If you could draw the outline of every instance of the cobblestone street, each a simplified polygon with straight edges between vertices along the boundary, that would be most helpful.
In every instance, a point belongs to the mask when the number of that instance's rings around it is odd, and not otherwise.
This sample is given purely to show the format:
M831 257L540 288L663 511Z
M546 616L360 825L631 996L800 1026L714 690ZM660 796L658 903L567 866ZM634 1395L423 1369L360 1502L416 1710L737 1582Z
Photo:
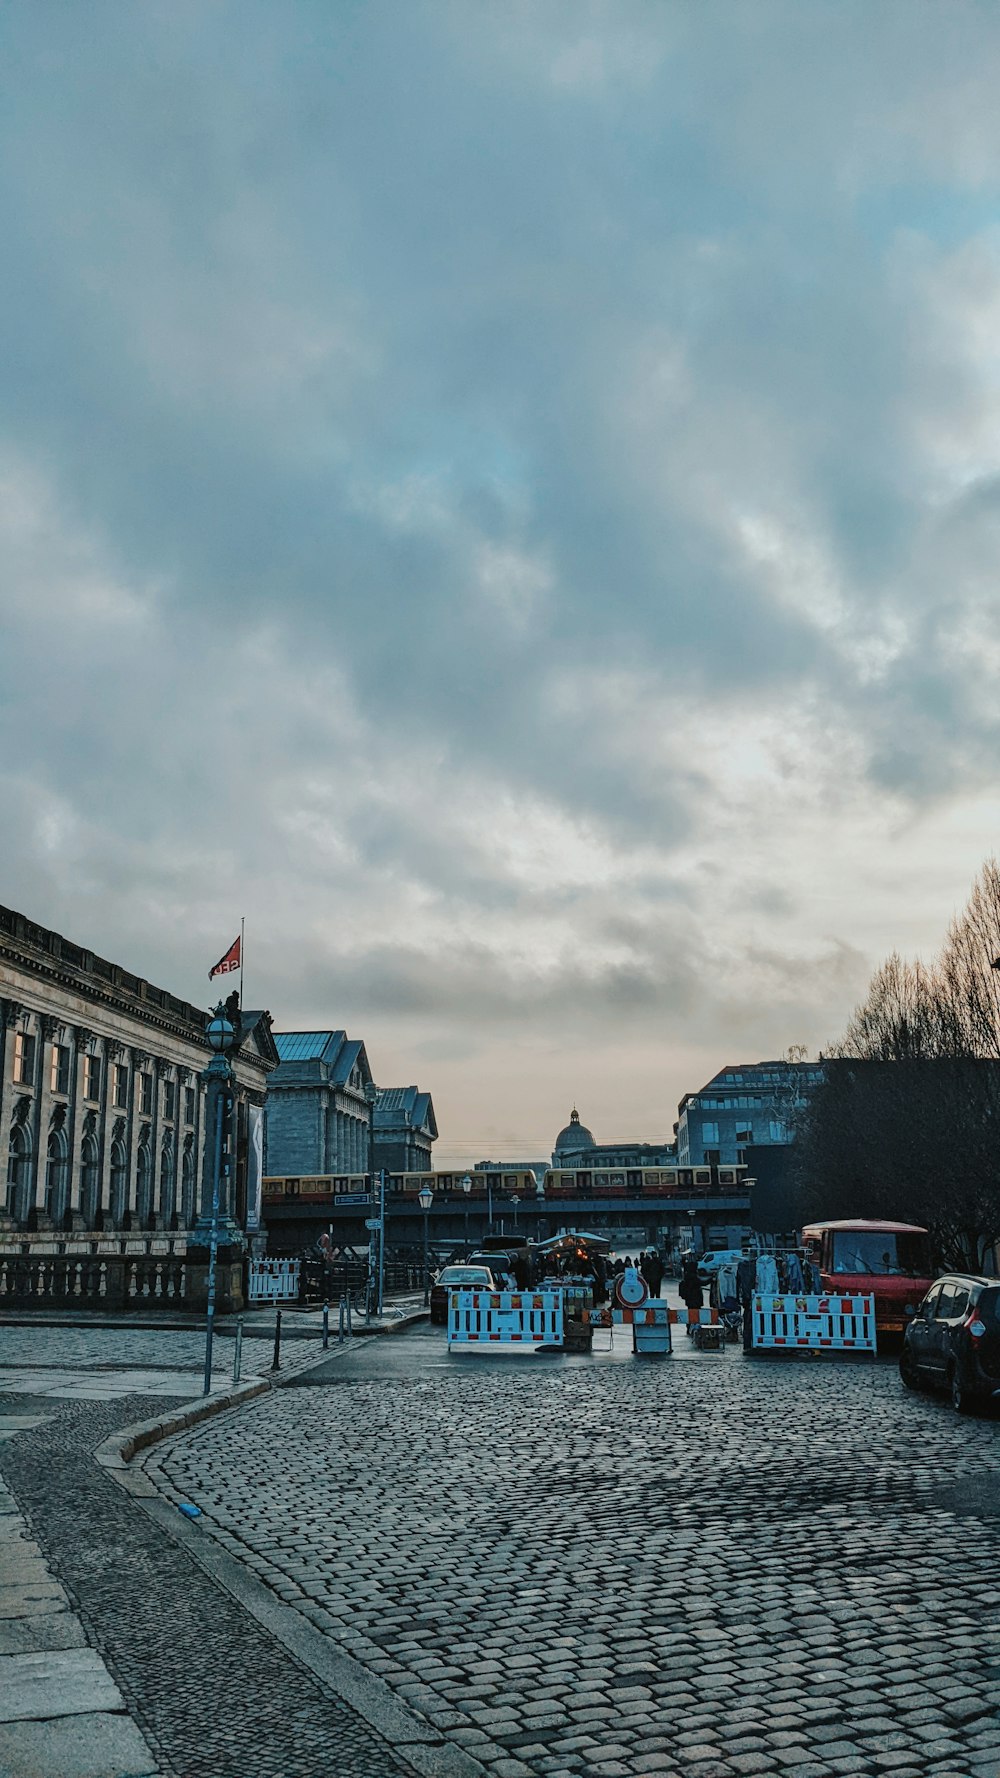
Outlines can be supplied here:
M940 1400L904 1394L892 1362L744 1360L739 1351L642 1363L621 1351L600 1359L448 1357L442 1333L427 1329L390 1342L374 1342L235 1415L207 1423L150 1455L147 1472L172 1496L197 1501L214 1536L497 1778L749 1778L787 1773L797 1778L995 1778L1000 1770L1000 1426L991 1418L960 1419Z

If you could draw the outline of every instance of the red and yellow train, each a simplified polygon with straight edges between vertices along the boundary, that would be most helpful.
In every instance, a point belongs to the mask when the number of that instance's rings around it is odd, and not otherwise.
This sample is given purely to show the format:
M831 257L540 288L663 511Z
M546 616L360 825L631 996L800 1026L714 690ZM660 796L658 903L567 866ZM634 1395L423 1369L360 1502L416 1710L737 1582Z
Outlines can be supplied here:
M533 1170L447 1172L388 1174L386 1184L388 1201L415 1200L425 1184L439 1197L462 1201L482 1200L489 1196L556 1199L601 1198L696 1198L745 1196L748 1190L745 1166L662 1167L570 1170L554 1168L545 1170L541 1193ZM347 1175L269 1176L263 1179L263 1201L265 1205L330 1205L370 1190L367 1174Z

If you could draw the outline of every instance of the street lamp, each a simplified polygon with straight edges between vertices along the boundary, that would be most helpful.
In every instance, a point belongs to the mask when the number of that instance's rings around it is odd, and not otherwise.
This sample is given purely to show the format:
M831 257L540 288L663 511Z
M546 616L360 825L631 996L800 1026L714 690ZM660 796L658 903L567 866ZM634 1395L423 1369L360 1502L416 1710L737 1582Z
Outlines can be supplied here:
M239 1040L237 1031L226 1015L226 1009L220 1001L206 1029L206 1037L214 1053L202 1077L206 1084L214 1084L216 1088L214 1144L212 1178L212 1205L209 1235L209 1262L206 1286L206 1341L203 1394L207 1396L211 1388L220 1196L224 1153L227 1180L231 1169L230 1143L232 1101L231 1093L232 1077L229 1055Z
M514 1229L515 1237L517 1234L517 1213L520 1200L519 1196L516 1192L512 1194L510 1201L513 1207L514 1215Z
M691 1226L691 1250L692 1254L696 1253L695 1239L697 1232L694 1221L697 1214L697 1210L695 1206L690 1206L687 1212L688 1216L692 1219ZM702 1237L704 1252L704 1234Z
M423 1268L424 1272L424 1294L423 1305L426 1309L429 1305L429 1296L430 1282L429 1277L428 1234L429 1212L433 1203L434 1193L431 1187L425 1184L421 1189L418 1195L418 1202L424 1216L423 1230L424 1240Z
M461 1188L465 1196L464 1225L464 1234L465 1256L468 1257L469 1245L469 1199L472 1189L472 1177L467 1173L461 1180Z
M383 1309L385 1245L384 1171L380 1176L378 1208L378 1250L377 1273L372 1264L371 1252L369 1255L369 1288L367 1294L367 1306L366 1321L370 1324L372 1289L374 1283L377 1293L377 1312L380 1317ZM375 1197L375 1138L374 1111L378 1096L378 1090L373 1080L369 1080L365 1087L365 1098L369 1108L368 1157L369 1195Z

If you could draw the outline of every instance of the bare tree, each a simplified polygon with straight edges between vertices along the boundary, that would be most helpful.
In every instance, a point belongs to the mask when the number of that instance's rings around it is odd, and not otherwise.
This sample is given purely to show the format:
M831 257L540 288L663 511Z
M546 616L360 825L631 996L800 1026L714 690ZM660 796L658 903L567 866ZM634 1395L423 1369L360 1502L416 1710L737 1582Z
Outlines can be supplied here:
M814 1214L878 1215L922 1222L932 1230L944 1263L979 1268L990 1265L1000 1236L1000 865L991 857L979 872L964 910L952 922L940 954L930 965L892 955L877 969L841 1040L831 1047L824 1085L815 1095L802 1121L798 1157L803 1206Z

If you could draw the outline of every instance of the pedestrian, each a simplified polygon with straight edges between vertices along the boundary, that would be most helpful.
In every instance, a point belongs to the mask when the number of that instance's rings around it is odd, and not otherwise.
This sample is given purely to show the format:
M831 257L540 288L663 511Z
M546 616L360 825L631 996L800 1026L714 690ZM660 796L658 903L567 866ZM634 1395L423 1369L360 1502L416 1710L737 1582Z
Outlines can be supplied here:
M686 1306L689 1316L687 1329L688 1337L691 1337L693 1324L690 1317L703 1307L703 1289L698 1273L698 1264L696 1256L689 1252L684 1259L679 1286L679 1293Z
M660 1297L664 1272L662 1262L659 1254L654 1247L643 1254L640 1264L640 1269L649 1289L651 1297L656 1298Z
M756 1288L756 1255L749 1253L742 1258L736 1267L736 1292L738 1302L742 1309L743 1323L743 1349L746 1354L752 1351L752 1308L753 1298Z

